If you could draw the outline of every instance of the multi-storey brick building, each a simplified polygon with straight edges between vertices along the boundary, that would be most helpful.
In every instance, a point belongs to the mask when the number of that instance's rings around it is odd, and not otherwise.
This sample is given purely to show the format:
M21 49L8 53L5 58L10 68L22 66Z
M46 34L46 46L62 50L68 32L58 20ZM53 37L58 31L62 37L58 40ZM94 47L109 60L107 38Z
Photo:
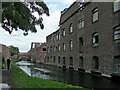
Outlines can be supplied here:
M63 66L67 68L71 68L77 70L83 71L91 73L95 73L105 75L110 75L114 73L119 74L120 74L120 2L87 2L82 4L82 6L79 2L75 2L68 8L67 8L61 12L60 25L60 29L46 37L48 46L47 47L47 52L48 50L47 57L47 63L50 64L59 66Z
M2 44L0 44L0 57L4 58L5 61L8 61L6 60L11 58L11 53L10 55L9 48L8 47Z
M32 47L29 53L31 57L32 60L38 62L42 63L46 63L46 52L47 48L45 47L47 46L46 43L39 43L33 42L35 43L32 43L31 47L32 45ZM33 46L34 44L34 48Z

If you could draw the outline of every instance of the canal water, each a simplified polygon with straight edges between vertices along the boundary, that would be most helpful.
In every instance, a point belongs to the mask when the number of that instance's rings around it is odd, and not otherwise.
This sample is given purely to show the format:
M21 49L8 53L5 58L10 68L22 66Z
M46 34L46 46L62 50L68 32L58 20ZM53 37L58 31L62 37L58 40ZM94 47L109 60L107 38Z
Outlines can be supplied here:
M64 82L65 83L74 85L79 86L81 86L87 88L120 88L120 82L112 80L113 79L104 78L106 77L97 76L89 74L76 71L67 69L66 70L64 69L53 66L38 64L40 65L31 65L30 63L23 61L21 62L16 63L19 65L19 69L20 68L30 76L31 76L44 79L52 80L60 82ZM23 62L23 66L22 64Z

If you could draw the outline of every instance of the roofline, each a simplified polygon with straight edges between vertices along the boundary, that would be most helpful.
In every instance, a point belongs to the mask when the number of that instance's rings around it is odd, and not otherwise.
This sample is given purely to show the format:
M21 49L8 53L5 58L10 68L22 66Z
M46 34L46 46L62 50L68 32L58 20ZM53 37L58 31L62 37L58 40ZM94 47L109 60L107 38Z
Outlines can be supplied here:
M85 6L91 2L85 2L82 7L78 8L74 13L70 15L68 18L66 18L66 20L64 21L61 24L59 23L59 26L61 26L64 22L66 22L70 17L73 16L75 13L77 13L79 9L82 8L83 6ZM76 1L68 9L73 5ZM61 16L64 15L63 14ZM60 19L60 20L62 20ZM61 18L61 17L60 17Z
M59 30L60 32L60 27L59 29L50 34L51 35L46 36L46 38L58 32Z

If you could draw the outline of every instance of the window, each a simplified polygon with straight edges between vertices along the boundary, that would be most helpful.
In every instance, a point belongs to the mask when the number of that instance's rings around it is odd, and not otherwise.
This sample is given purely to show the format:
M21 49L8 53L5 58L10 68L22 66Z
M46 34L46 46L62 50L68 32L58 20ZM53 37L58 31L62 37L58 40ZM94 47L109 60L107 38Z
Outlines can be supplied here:
M60 56L58 56L58 64L60 64Z
M58 33L56 36L56 40L58 40Z
M72 52L73 48L73 43L71 39L70 44L70 49Z
M114 6L114 12L118 11L119 9L120 11L120 0L114 0L114 4L113 2Z
M65 43L63 43L63 51L65 51Z
M70 66L73 66L73 57L70 57Z
M60 33L58 33L58 40L60 40Z
M53 62L55 63L55 55L54 58Z
M92 38L92 43L94 47L98 46L98 33L96 32L97 33L93 33Z
M99 69L99 60L97 56L94 56L93 59L93 69Z
M47 47L47 53L49 53L49 47Z
M54 48L54 53L56 51L56 47L54 46L53 50Z
M66 32L65 31L65 27L63 30L63 36L65 37Z
M58 51L60 51L60 44L58 44Z
M52 55L51 57L51 64L52 62Z
M78 28L80 29L84 27L84 22L83 18L79 20L78 23Z
M43 48L43 51L46 51L46 48Z
M83 42L83 38L81 36L79 39L79 53L83 52L82 51Z
M65 57L63 57L63 65L65 65Z
M56 45L56 53L58 49Z
M94 22L98 20L98 8L95 8L92 13L93 13L93 17L92 22Z
M51 54L53 49L51 45Z
M120 56L115 56L114 59L114 72L120 74Z
M116 44L120 43L120 26L116 26L118 27L114 28L114 41Z
M55 36L53 36L53 41L55 44Z
M69 32L72 33L73 31L73 26L74 25L70 24Z
M82 69L83 65L83 57L81 57L83 56L79 57L79 65Z

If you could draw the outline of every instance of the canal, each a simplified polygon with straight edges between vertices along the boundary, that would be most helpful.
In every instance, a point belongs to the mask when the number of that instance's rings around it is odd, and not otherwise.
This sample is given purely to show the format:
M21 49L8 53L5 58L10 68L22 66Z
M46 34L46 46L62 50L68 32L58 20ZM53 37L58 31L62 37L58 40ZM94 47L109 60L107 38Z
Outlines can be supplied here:
M58 67L46 65L41 64L37 65L30 65L32 64L24 61L22 61L17 63L19 65L19 69L20 68L30 76L31 76L44 79L52 80L60 82L64 82L65 83L74 85L79 86L81 86L87 88L120 88L120 82L107 78L101 76L97 76L86 73L84 73L72 70L67 69L63 69Z

